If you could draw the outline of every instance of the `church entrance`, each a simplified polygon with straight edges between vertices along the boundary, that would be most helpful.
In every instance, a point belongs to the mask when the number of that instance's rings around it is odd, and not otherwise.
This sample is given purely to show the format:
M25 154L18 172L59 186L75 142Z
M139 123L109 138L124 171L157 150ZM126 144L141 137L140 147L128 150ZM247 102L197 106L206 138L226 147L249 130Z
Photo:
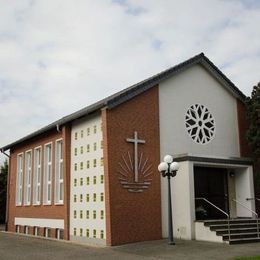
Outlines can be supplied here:
M207 200L225 212L229 214L229 209L228 186L228 173L227 169L221 168L205 167L195 166L194 169L195 198L196 220L211 219L221 219L226 218L225 214L224 214L205 201L203 198Z

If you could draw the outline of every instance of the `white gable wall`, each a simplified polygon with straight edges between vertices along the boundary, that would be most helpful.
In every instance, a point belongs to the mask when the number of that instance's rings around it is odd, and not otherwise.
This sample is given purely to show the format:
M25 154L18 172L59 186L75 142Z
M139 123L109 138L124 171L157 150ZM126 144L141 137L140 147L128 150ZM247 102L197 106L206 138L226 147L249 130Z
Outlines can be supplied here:
M201 66L197 65L161 83L159 89L160 124L160 136L161 152L162 156L167 153L174 155L188 153L195 155L199 155L219 157L239 157L239 149L238 126L237 120L236 99ZM203 145L195 143L188 134L185 125L185 116L188 109L192 104L200 104L206 106L214 117L216 125L216 134L214 140L207 144Z
M196 156L215 157L240 157L238 130L236 98L231 94L200 65L196 65L163 82L159 86L160 131L160 142L161 160L167 154L175 155L184 154L191 154ZM194 193L193 162L182 162L176 177L171 180L172 186L172 197L173 217L174 235L179 238L190 239L194 238L194 222L195 218L194 205ZM207 144L198 144L188 135L185 124L185 116L188 109L195 104L200 104L206 106L214 118L216 127L214 139ZM168 211L167 204L168 200L167 195L168 194L166 178L161 178L161 185L162 213L162 234L165 238L168 234Z

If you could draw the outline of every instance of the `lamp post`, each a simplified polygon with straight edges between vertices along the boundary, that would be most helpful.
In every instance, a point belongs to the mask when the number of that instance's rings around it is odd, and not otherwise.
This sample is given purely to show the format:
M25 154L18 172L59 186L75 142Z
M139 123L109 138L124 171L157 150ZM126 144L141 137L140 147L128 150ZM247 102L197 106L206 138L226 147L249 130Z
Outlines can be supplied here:
M170 181L171 177L175 177L179 168L179 164L177 162L173 162L173 157L170 155L166 155L164 158L163 162L162 162L158 165L158 169L160 173L161 173L163 177L167 177L168 181L168 244L171 245L175 245L173 238L173 234L172 215L171 194L171 185Z

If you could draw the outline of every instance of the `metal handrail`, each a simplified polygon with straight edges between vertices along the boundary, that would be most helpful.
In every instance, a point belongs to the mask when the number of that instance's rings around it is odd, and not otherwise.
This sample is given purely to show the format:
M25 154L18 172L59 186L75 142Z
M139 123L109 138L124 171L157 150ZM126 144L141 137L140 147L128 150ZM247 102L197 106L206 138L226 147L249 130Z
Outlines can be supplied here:
M240 202L235 199L232 199L232 200L246 209L252 213L256 216L257 226L257 231L258 237L260 237L259 222L258 217L259 219L258 214L259 213L257 213L246 206Z
M247 201L251 200L255 200L260 202L260 198L246 198Z
M202 200L206 202L210 205L212 206L227 216L228 224L228 231L229 241L230 239L230 215L221 209L211 202L205 198L203 197L198 197L200 198L195 198L195 200Z

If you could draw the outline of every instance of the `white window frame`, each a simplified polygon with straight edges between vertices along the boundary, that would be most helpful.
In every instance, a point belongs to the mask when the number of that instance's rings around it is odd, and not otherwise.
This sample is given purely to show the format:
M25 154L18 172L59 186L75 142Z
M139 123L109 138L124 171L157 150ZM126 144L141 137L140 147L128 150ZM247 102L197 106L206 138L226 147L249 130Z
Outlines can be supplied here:
M47 227L45 228L45 232L44 236L47 238L51 238L51 228ZM50 233L49 234L49 232L50 232Z
M58 139L57 141L56 139L56 143L55 148L56 146L55 155L55 197L55 204L63 204L64 200L64 178L63 159L63 155L64 151L63 150L63 141L62 139ZM59 148L59 145L61 145L61 148ZM61 191L61 186L62 188L62 194Z
M43 188L44 194L44 205L51 205L52 195L52 156L53 158L52 149L52 142L51 142L44 144L44 190ZM47 147L50 147L50 152L51 154L50 161L47 161ZM48 190L49 190L50 194L48 194ZM49 198L48 200L48 195L50 195Z
M31 200L32 182L32 150L30 149L25 152L25 168L24 185L24 204L25 206L29 206L31 204Z
M36 236L40 236L40 227L34 227L34 235Z
M24 233L28 235L29 233L29 226L25 226L25 228Z
M56 230L56 238L59 240L63 240L64 238L64 230L59 228L57 229ZM62 238L61 236L62 233Z
M18 155L17 153L17 169L16 186L16 206L21 206L22 204L23 186L23 163L24 155L23 153L19 153ZM21 157L21 161L20 159Z
M43 147L39 146L34 149L34 163L33 182L33 205L40 205L41 199L41 195L42 171L42 148ZM40 153L38 157L38 152ZM39 158L39 162L38 160Z

